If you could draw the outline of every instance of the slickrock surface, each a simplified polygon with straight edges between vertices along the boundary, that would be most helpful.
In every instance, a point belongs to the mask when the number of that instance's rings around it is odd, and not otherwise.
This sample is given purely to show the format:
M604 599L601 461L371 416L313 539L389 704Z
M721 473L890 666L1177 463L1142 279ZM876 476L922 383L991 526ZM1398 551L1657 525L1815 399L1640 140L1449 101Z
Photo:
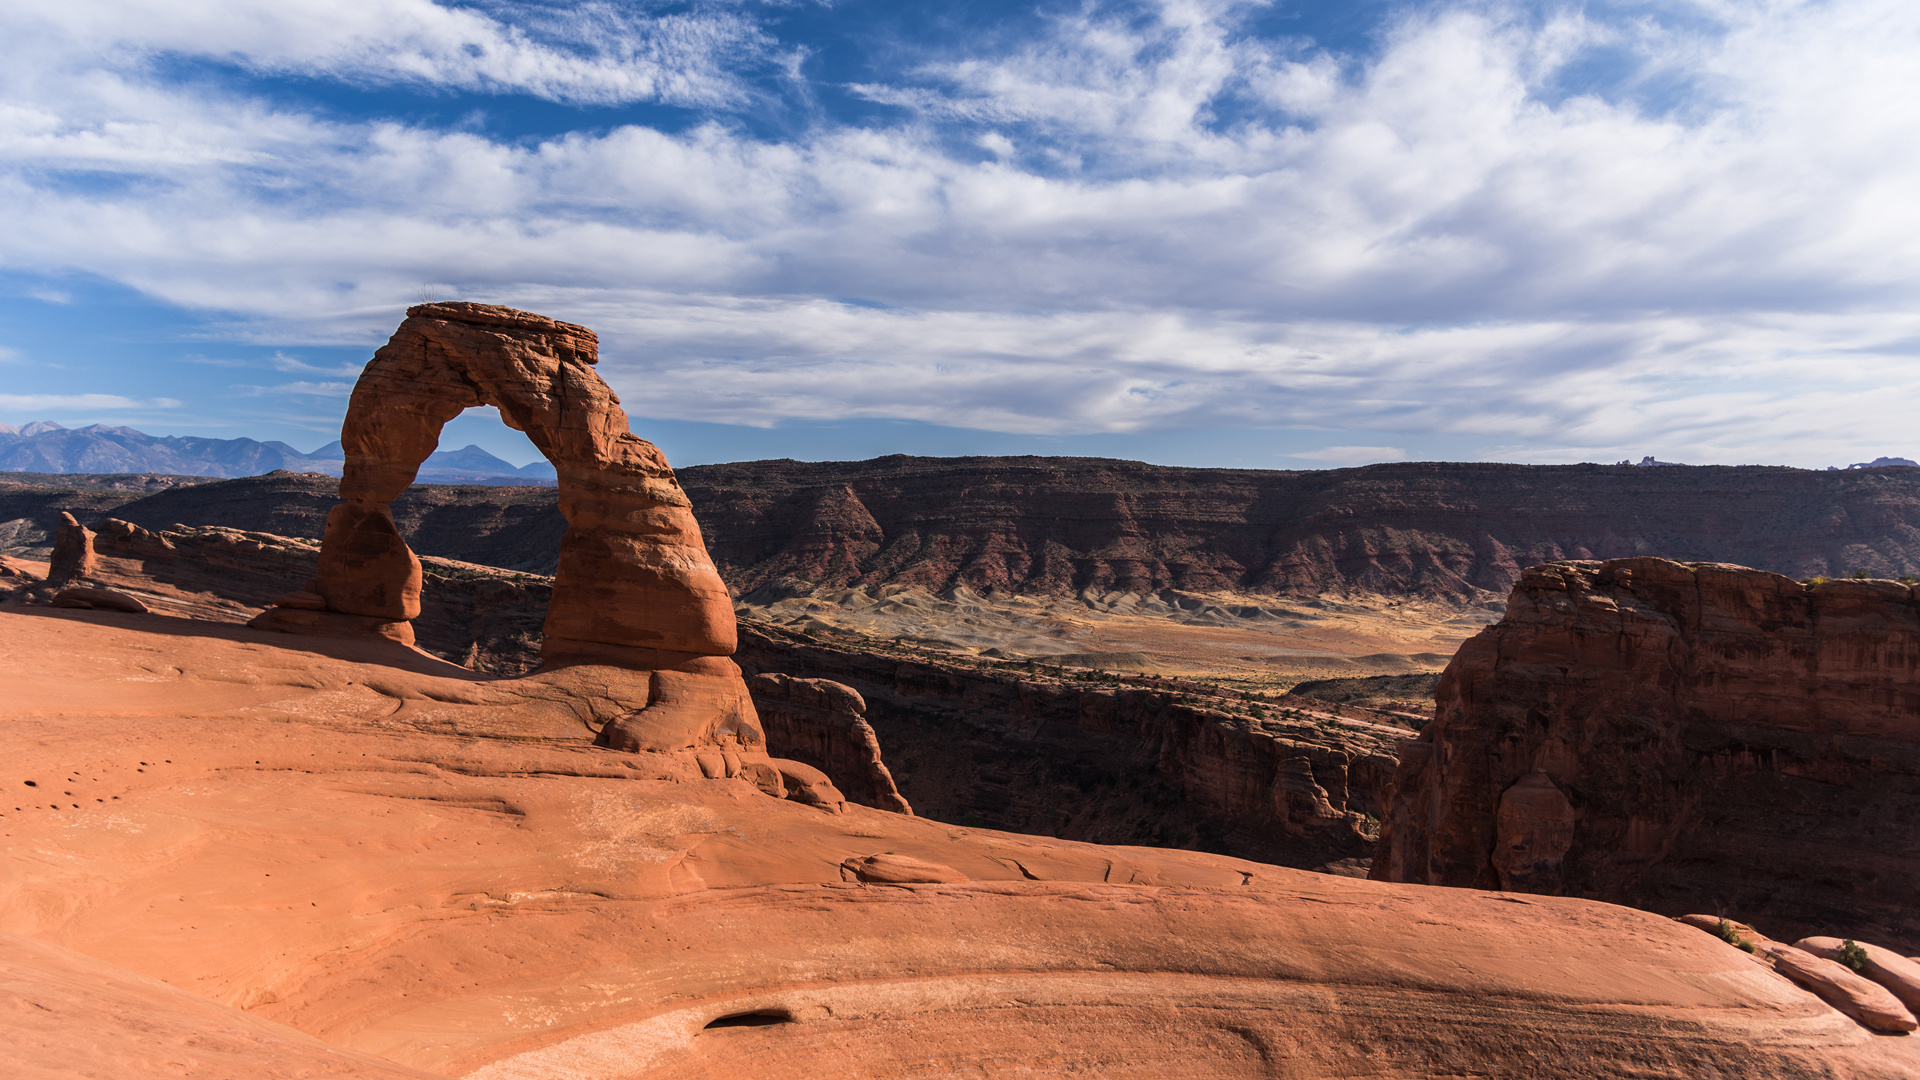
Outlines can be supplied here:
M1865 955L1860 970L1861 974L1884 987L1910 1010L1920 1010L1920 965L1894 951L1869 942L1854 942ZM1794 947L1829 960L1842 961L1848 939L1824 936L1803 939L1794 943Z
M1440 680L1435 720L1401 752L1374 874L1384 879L1594 897L1668 913L1714 909L1795 936L1846 931L1909 953L1920 946L1920 835L1907 826L1920 806L1920 608L1910 587L1891 581L1835 581L1814 585L1743 567L1633 559L1547 565L1528 571L1512 593L1506 618L1465 645Z
M425 1080L433 1075L375 1057L332 1047L309 1035L186 992L155 979L49 943L9 933L0 933L0 1027L7 1039L4 1073L13 1080L71 1080L75 1078L228 1077L268 1080L330 1077L345 1080Z
M1676 920L1725 940L1723 934L1734 939L1725 943L1827 1002L1868 1029L1889 1034L1905 1034L1920 1028L1909 1008L1879 980L1870 979L1834 961L1835 957L1805 941L1790 946L1772 940L1745 923L1692 913ZM1841 940L1831 939L1837 947Z
M850 805L838 814L767 796L747 777L708 779L691 754L621 754L592 746L593 668L567 668L580 683L487 679L388 643L283 635L171 617L0 606L0 651L12 661L0 772L0 929L81 953L337 1047L445 1076L611 1078L1095 1075L1104 1077L1535 1076L1910 1077L1920 1073L1914 1040L1872 1037L1824 1004L1700 933L1648 914L1590 902L1356 881L1187 852L1109 848L971 829ZM889 855L949 869L967 879L938 885L846 881L848 861L885 873ZM232 1028L184 1012L148 1015L144 1037L173 1045ZM114 1077L179 1076L179 1066L107 1047ZM0 1031L17 1048L47 1029L29 1008L0 1009ZM9 983L7 993L45 999L56 972ZM111 1012L121 992L105 978L85 1009Z

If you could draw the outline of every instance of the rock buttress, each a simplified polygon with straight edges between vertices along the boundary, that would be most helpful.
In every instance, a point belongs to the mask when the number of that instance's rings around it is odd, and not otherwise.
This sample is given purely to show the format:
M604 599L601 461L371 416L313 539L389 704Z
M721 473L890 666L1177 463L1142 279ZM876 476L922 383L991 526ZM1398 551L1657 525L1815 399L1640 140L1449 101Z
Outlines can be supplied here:
M1804 934L1844 925L1909 951L1920 949L1920 836L1906 825L1920 807L1920 600L1909 586L1879 579L1813 583L1740 567L1637 559L1547 564L1526 571L1513 591L1505 619L1463 645L1437 686L1437 719L1402 748L1372 874L1385 880L1565 893L1676 914L1706 909Z

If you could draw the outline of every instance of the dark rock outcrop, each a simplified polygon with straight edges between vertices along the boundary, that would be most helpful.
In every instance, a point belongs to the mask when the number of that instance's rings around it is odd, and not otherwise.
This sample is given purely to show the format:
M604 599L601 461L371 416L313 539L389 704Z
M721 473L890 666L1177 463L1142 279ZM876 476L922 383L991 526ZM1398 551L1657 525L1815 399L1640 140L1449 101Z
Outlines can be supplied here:
M1878 579L1811 584L1739 566L1628 559L1549 564L1526 571L1512 594L1505 618L1463 646L1438 684L1436 719L1402 749L1373 875L1386 880L1565 893L1670 913L1710 910L1803 936L1847 928L1907 952L1920 948L1920 836L1907 825L1920 807L1920 601L1910 586Z
M772 673L755 676L747 683L768 742L769 752L809 764L834 777L848 800L885 811L912 814L911 806L899 793L883 759L879 740L865 718L866 703L854 689L825 679L798 678Z
M923 458L896 456L861 462L764 461L685 468L680 479L698 507L714 560L742 595L782 576L828 586L895 584L1061 594L1086 589L1151 594L1163 589L1309 595L1360 592L1478 601L1505 595L1522 567L1556 559L1641 556L1736 562L1794 575L1897 574L1920 569L1920 469L1872 469L1838 473L1763 467L1520 466L1483 463L1406 463L1301 472L1179 468L1088 458Z

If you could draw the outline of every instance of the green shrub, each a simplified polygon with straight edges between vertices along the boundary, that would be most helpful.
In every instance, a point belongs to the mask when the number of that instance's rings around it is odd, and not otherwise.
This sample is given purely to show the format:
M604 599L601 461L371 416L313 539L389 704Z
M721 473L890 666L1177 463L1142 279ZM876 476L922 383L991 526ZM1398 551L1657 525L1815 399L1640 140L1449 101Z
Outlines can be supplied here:
M1870 959L1864 948L1857 942L1852 939L1844 939L1837 958L1839 962L1857 973L1862 972Z
M1721 918L1717 924L1715 932L1722 940L1751 954L1757 951L1754 944L1742 938L1737 928L1727 919Z

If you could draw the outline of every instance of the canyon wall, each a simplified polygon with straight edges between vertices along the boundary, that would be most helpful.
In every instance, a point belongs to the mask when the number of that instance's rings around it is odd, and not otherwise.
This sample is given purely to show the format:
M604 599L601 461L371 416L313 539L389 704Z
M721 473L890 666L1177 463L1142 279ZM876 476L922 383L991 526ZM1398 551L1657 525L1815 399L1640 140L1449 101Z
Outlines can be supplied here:
M1512 593L1505 618L1463 646L1439 681L1435 720L1402 747L1373 875L1384 880L1573 895L1670 913L1709 912L1768 927L1784 938L1843 931L1911 953L1920 950L1920 836L1911 825L1920 804L1920 600L1910 586L1887 580L1832 581L1811 585L1745 567L1639 559L1549 564L1526 571Z
M747 672L794 672L831 680L858 690L900 791L921 815L957 823L1103 843L1192 848L1293 867L1354 870L1371 854L1380 801L1394 771L1393 745L1409 731L1382 723L1383 713L1289 696L1262 702L1203 684L1135 677L1059 678L1008 664L818 640L780 628L744 621L736 659Z
M921 458L897 456L862 462L763 461L678 469L716 565L738 595L787 577L819 585L913 584L1065 594L1088 588L1149 593L1164 587L1291 594L1370 592L1475 601L1502 598L1523 567L1562 558L1660 557L1733 562L1798 577L1920 573L1920 469L1887 468L1824 472L1767 467L1540 466L1416 463L1295 472L1182 468L1085 458ZM552 489L413 486L392 503L395 523L416 552L551 574L564 524ZM0 498L0 522L70 509L85 522L105 512L153 529L181 522L318 538L336 493L328 477L283 473L172 490L114 507L98 491L72 495L74 506L20 492L11 512Z
M1886 577L1920 568L1920 470L1899 468L1829 472L1760 467L1525 466L1478 463L1408 463L1297 472L1179 468L1088 458L894 458L848 463L755 462L688 468L681 473L718 564L741 594L783 577L829 585L905 584L1028 592L1218 590L1279 594L1366 592L1460 600L1503 598L1523 567L1561 558L1661 557L1736 562L1801 577L1868 572Z

